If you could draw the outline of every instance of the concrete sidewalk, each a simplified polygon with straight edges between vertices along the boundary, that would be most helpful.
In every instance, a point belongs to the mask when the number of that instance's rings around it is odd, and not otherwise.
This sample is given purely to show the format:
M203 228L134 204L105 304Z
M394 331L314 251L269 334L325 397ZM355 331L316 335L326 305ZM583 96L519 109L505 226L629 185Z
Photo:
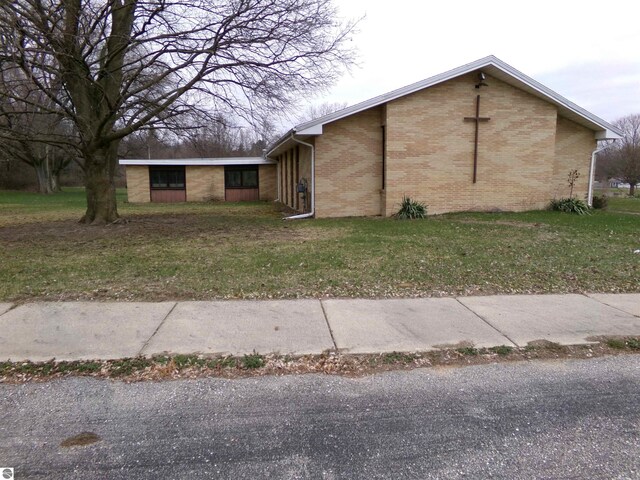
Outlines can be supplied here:
M0 360L22 361L110 359L165 353L182 354L225 354L240 355L249 353L316 354L331 350L347 353L377 353L397 351L421 351L463 345L486 347L502 345L524 346L530 341L543 339L564 344L587 343L591 337L606 335L640 336L640 294L530 295L378 300L352 299L249 301L220 301L144 303L138 302L67 302L33 303L16 306L0 302Z

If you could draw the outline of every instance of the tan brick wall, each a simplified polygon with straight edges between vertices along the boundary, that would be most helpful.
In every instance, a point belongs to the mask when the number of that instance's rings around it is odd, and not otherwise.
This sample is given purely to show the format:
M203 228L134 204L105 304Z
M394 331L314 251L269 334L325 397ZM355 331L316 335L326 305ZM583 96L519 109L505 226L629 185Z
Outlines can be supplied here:
M218 201L224 201L225 197L224 178L224 166L185 166L187 201L192 201L197 202L213 200Z
M126 165L126 172L127 196L129 202L134 203L146 203L150 202L150 182L148 166Z
M560 187L566 184L567 165L574 165L582 174L575 190L582 196L586 190L589 156L594 144L593 132L557 116L556 106L494 78L487 78L488 88L475 89L476 75L467 75L410 95L324 126L324 134L316 138L316 217L391 214L396 212L403 195L425 202L430 214L472 210L506 210L519 211L544 208ZM490 117L490 121L480 125L477 182L472 183L475 124L463 118L474 116L477 93L481 94L481 116ZM382 174L382 124L386 125L387 138L386 165L386 189L381 192Z
M555 157L553 176L550 183L551 187L550 198L557 198L568 197L570 192L568 181L569 171L578 170L580 175L574 186L573 195L581 199L586 199L588 188L588 183L591 155L596 146L596 142L592 131L567 119L559 117L557 123Z
M380 215L381 211L380 191L382 186L382 107L377 107L353 115L324 126L324 133L315 139L316 155L316 217L327 217Z
M269 201L275 200L277 196L277 178L276 165L259 165L259 190L260 200Z
M556 109L553 105L489 76L486 81L489 86L475 90L476 75L466 75L388 103L386 116L387 134L387 166L386 215L395 213L404 194L426 203L430 214L454 211L502 209L519 211L544 207L549 199L549 181L552 175L555 155ZM463 120L475 114L476 96L479 92L481 96L480 115L491 120L480 125L479 136L477 183L472 183L475 123Z

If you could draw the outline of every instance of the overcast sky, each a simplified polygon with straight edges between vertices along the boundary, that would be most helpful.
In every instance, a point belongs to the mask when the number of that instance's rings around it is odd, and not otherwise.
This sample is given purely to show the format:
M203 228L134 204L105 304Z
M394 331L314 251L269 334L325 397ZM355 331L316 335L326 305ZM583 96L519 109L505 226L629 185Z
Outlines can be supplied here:
M640 113L640 1L610 1L538 0L534 2L481 0L453 0L437 1L421 0L336 0L342 17L352 18L364 16L354 40L360 55L360 66L356 67L326 94L315 99L315 103L329 102L345 102L350 105L489 55L494 55L577 104L608 121L633 113Z

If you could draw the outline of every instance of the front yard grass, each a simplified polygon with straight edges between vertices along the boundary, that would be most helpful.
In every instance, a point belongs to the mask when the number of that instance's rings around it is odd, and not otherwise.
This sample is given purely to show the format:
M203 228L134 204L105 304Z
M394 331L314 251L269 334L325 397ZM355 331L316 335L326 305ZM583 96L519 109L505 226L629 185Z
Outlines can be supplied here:
M377 218L357 218L284 221L270 203L226 204L201 203L132 205L125 203L125 192L119 192L119 211L129 222L105 227L88 227L76 224L84 211L83 191L75 190L52 196L0 191L0 301L63 300L194 300L235 298L376 297L588 292L640 292L640 254L632 253L640 247L640 216L604 210L582 217L555 212L497 213L465 213L436 216L424 220L406 221Z
M640 213L640 197L633 197L625 196L623 197L610 197L608 201L608 209L611 211L629 212Z

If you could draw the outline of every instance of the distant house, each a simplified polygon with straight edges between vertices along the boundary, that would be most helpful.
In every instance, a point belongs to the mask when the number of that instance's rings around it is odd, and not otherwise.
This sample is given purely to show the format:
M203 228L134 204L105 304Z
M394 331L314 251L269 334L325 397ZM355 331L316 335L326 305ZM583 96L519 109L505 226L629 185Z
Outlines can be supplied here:
M429 213L497 209L518 211L543 208L551 198L569 195L567 174L576 168L581 174L573 190L578 196L586 196L591 175L592 154L598 140L619 138L622 131L574 104L498 59L491 56L294 127L269 148L264 159L245 159L246 164L258 165L259 185L268 184L268 190L259 189L251 198L265 198L272 196L301 214L319 217L393 215L405 195L428 204ZM210 195L229 200L239 198L230 192L237 183L225 181L233 165L222 164L223 159L216 159L210 164L184 163L184 200L198 200ZM130 201L160 201L165 197L152 191L170 188L170 181L154 182L154 164L122 160L126 166ZM207 167L220 169L218 173L207 173ZM225 184L222 190L222 168L224 168Z
M631 188L630 187L630 183L624 181L620 179L615 178L611 178L608 182L610 188L627 189ZM636 187L640 187L640 183L636 185Z

